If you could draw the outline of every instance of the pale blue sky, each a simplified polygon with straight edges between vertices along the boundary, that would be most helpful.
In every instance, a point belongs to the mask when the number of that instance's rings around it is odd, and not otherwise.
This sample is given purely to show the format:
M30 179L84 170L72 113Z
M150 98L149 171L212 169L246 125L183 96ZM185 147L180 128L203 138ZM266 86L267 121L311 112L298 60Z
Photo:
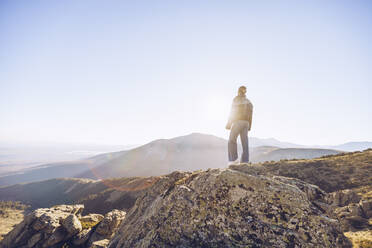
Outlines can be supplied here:
M77 142L107 144L139 144L159 138L169 138L195 132L209 133L227 138L229 132L224 129L232 100L239 85L246 85L248 97L254 104L253 128L249 135L259 137L273 137L281 140L303 144L335 144L351 141L372 140L372 69L372 1L364 1L189 1L120 1L84 0L4 1L0 1L0 137L1 141L26 142Z

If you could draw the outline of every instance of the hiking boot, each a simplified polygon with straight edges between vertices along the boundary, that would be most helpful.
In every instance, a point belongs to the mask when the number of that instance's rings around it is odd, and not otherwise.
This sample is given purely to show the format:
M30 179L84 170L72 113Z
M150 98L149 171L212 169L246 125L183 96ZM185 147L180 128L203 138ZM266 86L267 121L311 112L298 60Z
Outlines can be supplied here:
M242 162L238 164L241 165L251 166L253 164L250 162Z
M239 165L240 164L238 159L234 161L229 161L228 164L228 166L235 165Z

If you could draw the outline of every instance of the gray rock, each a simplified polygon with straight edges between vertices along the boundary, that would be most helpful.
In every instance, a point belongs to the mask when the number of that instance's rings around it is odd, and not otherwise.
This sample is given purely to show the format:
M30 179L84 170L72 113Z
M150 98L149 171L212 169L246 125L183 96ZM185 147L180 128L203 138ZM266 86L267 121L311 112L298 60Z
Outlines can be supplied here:
M372 207L372 200L360 200L360 203L351 203L345 206L335 208L334 212L340 220L342 225L342 231L358 231L369 227L368 220L372 215L372 211L368 209Z
M80 221L82 222L89 223L97 223L101 221L104 217L103 215L99 214L88 214L88 215L80 217Z
M328 203L340 207L348 205L351 203L357 203L359 202L361 197L355 192L349 189L345 189L347 190L342 190L330 193L328 196Z
M118 227L124 219L126 215L126 212L118 210L115 209L105 215L103 219L99 224L97 227L96 232L101 235L106 236L110 236L116 231Z
M365 217L367 218L371 218L372 216L372 200L361 200L359 203L360 206L363 212Z
M42 243L42 247L45 248L51 247L56 244L64 240L65 238L68 234L63 227L59 226L45 241L45 242Z
M78 218L74 214L70 214L62 221L62 225L71 236L76 234L80 232L82 230L82 226Z
M83 230L73 237L72 241L73 245L80 246L84 244L88 241L89 238L92 233L92 229L85 229Z
M343 234L340 226L340 222L317 205L313 201L327 205L324 192L317 187L296 179L277 177L241 172L229 169L213 169L204 172L188 173L175 172L162 178L138 198L134 206L128 213L109 245L110 248L121 247L245 247L351 247L351 244Z
M82 204L76 204L74 205L57 205L51 208L53 210L58 210L63 212L70 213L74 214L78 216L82 213L84 209L84 205Z
M31 239L28 240L27 246L31 248L32 247L34 247L37 243L38 242L42 239L42 233L38 233L34 234L31 238Z
M27 215L24 220L8 233L0 243L0 248L37 247L52 247L66 240L81 230L81 225L78 219L74 214L79 214L83 209L83 205L61 205L50 208L40 208Z
M125 218L126 214L126 212L118 210L115 209L105 215L103 219L97 226L97 227L91 236L88 242L88 246L93 244L94 242L105 239L111 239L117 230L119 226Z
M362 214L362 210L359 204L357 203L352 203L348 205L348 209L352 217L353 216L361 216Z
M104 239L102 240L101 240L93 242L91 246L88 247L90 248L106 248L108 246L109 242L109 240L108 239Z

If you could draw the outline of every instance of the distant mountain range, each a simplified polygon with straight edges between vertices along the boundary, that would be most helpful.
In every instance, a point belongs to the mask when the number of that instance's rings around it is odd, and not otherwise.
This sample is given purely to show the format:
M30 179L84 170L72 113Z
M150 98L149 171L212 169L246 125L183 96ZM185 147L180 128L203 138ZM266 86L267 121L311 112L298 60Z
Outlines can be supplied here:
M367 141L355 142L348 142L343 144L337 145L311 145L313 146L306 145L302 145L293 143L285 142L280 141L273 138L262 139L253 137L249 139L250 143L250 145L255 146L271 146L283 148L313 148L332 149L350 152L357 151L362 151L369 148L372 148L372 142Z
M2 176L40 165L61 162L74 161L82 159L86 159L98 154L126 150L136 147L137 145L132 145L122 146L104 145L80 144L58 143L39 143L35 144L27 143L13 143L0 141L0 176Z
M363 142L348 142L340 145L332 146L322 146L328 148L352 152L353 151L362 151L369 148L372 148L372 142L365 141Z
M192 171L201 169L216 168L225 168L227 165L227 140L212 135L197 133L192 134L169 139L160 139L130 150L111 153L102 154L86 159L69 162L63 162L46 164L23 170L16 174L0 177L0 186L44 180L53 178L68 177L99 179L114 177L151 176L163 175L171 172L175 170ZM259 162L284 159L308 159L327 155L340 153L342 151L336 149L308 148L303 146L280 141L273 139L268 139L250 138L250 160L253 162Z

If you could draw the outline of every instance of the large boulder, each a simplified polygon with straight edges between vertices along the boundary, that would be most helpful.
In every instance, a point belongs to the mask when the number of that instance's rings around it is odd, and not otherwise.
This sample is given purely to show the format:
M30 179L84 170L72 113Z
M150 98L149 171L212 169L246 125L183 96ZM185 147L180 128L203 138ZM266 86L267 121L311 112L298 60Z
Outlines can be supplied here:
M342 233L339 222L328 210L327 203L324 197L325 193L317 187L295 179L251 174L228 169L215 169L202 172L187 173L175 172L162 178L138 198L109 244L109 248L122 247L351 247L350 243Z
M334 211L340 221L342 225L342 231L357 231L365 229L370 229L372 225L369 222L369 220L372 216L372 200L361 199L358 203L351 203L345 206L341 207L336 207Z
M112 238L112 237L118 229L119 225L121 224L124 219L126 215L126 212L114 209L110 212L106 214L102 220L97 226L91 236L88 242L88 247L92 246L97 241L106 239L108 240Z
M369 200L361 200L359 203L360 206L362 210L363 214L366 218L372 218L372 201L371 199Z
M15 227L12 231L8 233L0 243L0 248L25 247L55 247L69 236L70 236L76 233L80 230L81 226L79 221L74 214L78 214L85 207L82 205L61 205L50 208L40 208L27 215L23 221Z
M348 189L344 189L346 190L341 190L333 192L328 194L328 198L327 200L329 204L331 204L335 206L342 207L350 204L351 203L357 203L359 202L361 198L357 193L352 190Z
M92 243L92 245L88 248L106 248L108 246L109 242L109 240L108 239L104 239L102 240L96 241Z
M0 243L0 248L25 247L54 247L56 246L70 236L81 230L81 224L74 214L78 214L83 210L84 206L82 205L61 205L50 208L40 208L27 215L23 221L15 227L12 231L8 233Z
M12 231L8 233L0 243L0 248L53 248L70 247L78 247L82 248L89 247L106 247L110 239L118 228L125 216L125 212L118 210L113 210L104 216L96 214L91 214L87 216L81 216L84 206L82 205L61 205L56 207L38 209L27 215L23 221L15 227ZM83 228L79 218L87 225Z
M99 214L88 214L88 215L80 217L80 219L81 223L85 223L89 224L94 225L100 222L104 217L103 215Z
M82 226L80 221L76 215L72 214L70 214L62 221L62 225L68 233L72 236L78 233L82 230Z
M73 245L78 246L82 246L87 242L90 237L92 233L93 232L91 228L87 229L85 229L80 232L74 236L72 240L71 241Z

